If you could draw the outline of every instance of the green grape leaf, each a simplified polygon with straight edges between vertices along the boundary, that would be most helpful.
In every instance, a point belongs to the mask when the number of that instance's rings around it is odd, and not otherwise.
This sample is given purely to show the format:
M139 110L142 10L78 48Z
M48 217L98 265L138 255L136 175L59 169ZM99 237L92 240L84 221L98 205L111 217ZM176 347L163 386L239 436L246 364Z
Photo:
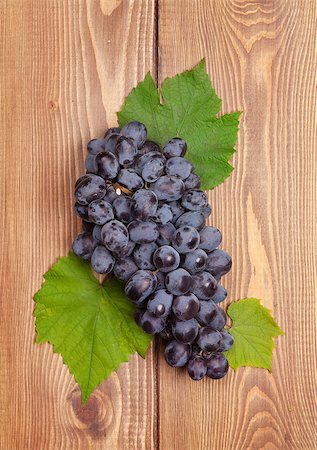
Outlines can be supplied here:
M241 366L249 366L268 369L270 372L272 369L272 354L274 346L273 338L284 334L272 317L270 310L261 305L260 300L253 298L248 298L231 303L227 310L227 314L232 318L233 323L232 327L227 331L234 337L235 341L233 347L225 354L231 367L235 370Z
M180 137L186 140L188 147L186 157L193 163L196 172L201 178L203 189L210 189L222 183L230 174L233 169L229 161L234 152L234 147L237 139L240 111L218 117L216 115L220 110L221 102L214 90L205 68L205 60L202 61L192 69L163 80L160 93L157 88L151 75L147 74L144 80L137 85L126 98L121 111L117 113L118 122L121 127L130 121L135 120L144 123L148 131L148 139L153 140L162 146L173 137ZM163 103L160 102L160 94L163 99Z
M34 296L36 304L35 310L37 338L37 343L50 342L53 346L54 352L61 354L64 362L69 368L81 388L83 405L85 404L91 392L114 371L118 369L121 362L127 362L130 355L136 352L144 358L152 337L146 333L134 322L134 308L125 295L122 283L113 278L101 285L91 272L89 263L81 260L71 252L67 257L60 258L56 264L43 276L45 280L41 288Z

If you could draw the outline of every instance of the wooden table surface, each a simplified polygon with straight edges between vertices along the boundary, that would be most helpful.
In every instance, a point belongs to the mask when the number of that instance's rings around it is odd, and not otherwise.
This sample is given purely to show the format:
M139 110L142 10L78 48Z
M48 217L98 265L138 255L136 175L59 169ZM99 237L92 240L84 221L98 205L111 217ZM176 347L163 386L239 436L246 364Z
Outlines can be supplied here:
M316 3L312 0L0 0L0 89L1 191L2 199L0 258L1 301L0 308L0 450L70 450L100 449L225 450L253 449L316 450L316 338L315 315L316 283L316 97L315 81ZM80 406L80 391L59 355L53 354L51 345L35 345L32 295L41 285L42 275L60 255L65 255L80 225L72 210L74 180L82 173L86 142L117 122L115 114L129 90L150 70L159 81L196 64L205 55L208 71L223 102L222 111L244 110L236 153L233 159L235 170L230 179L210 193L213 210L212 222L223 231L223 247L233 255L233 270L226 280L230 301L248 296L257 296L270 308L286 335L276 341L272 374L260 369L242 368L220 381L192 382L185 373L166 367L159 345L152 346L145 361L135 355L95 391L84 410Z

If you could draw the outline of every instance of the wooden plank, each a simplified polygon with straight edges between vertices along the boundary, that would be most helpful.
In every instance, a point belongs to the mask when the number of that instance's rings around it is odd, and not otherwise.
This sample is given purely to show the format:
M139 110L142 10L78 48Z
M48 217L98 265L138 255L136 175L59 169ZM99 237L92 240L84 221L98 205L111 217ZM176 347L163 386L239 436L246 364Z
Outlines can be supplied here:
M2 197L0 259L1 263L0 364L1 415L0 420L0 448L4 450L103 449L154 449L156 423L155 410L155 364L152 351L145 362L140 357L134 357L96 391L89 401L85 410L81 409L79 390L59 355L53 354L51 345L35 345L32 295L40 288L43 274L58 257L66 254L80 224L72 212L72 194L74 181L83 171L84 145L92 137L101 135L107 127L116 124L115 112L119 109L125 94L150 70L155 70L155 9L154 0L132 2L116 0L84 1L60 0L1 0L0 27L1 77L0 113L1 145L0 160L2 172L0 182Z
M160 449L164 450L269 449L316 450L315 406L316 402L316 330L314 321L316 293L314 283L316 272L316 132L316 91L314 87L315 68L316 6L314 1L279 1L177 0L160 0L159 5L159 80L192 66L206 55L208 69L217 91L223 101L223 112L243 109L240 137L234 162L235 170L231 178L210 194L213 210L212 222L223 231L223 247L233 255L233 270L225 280L230 300L256 295L272 310L277 321L286 332L286 336L277 340L272 374L260 369L240 369L221 381L206 380L195 384L184 372L167 367L161 355L159 362Z

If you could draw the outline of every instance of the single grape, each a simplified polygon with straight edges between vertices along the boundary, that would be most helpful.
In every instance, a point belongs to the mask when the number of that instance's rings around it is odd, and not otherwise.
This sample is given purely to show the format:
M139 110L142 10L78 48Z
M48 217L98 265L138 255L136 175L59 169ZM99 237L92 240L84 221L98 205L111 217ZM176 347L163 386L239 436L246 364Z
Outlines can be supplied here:
M162 174L165 166L165 160L163 159L161 153L158 158L154 156L145 163L142 170L142 178L147 182L152 183L159 179L159 178Z
M174 233L172 243L173 247L181 254L190 252L194 250L198 247L200 240L199 232L193 227L189 226L184 226L177 229Z
M207 372L207 367L206 360L202 357L198 355L194 355L196 356L191 357L189 361L188 362L188 371L189 375L194 381L198 381L202 379L203 379Z
M191 173L190 173L188 177L184 180L185 188L187 190L199 189L201 184L200 177L193 172Z
M153 315L148 311L146 311L143 315L140 320L140 324L143 329L146 333L152 334L152 335L160 333L164 328L165 326L165 319L162 317L157 317Z
M158 236L158 231L157 226L154 222L148 221L143 222L135 220L128 225L129 232L131 240L138 244L142 244L154 242Z
M170 245L172 241L174 233L176 230L175 226L171 223L169 222L165 224L158 224L158 232L159 234L157 239L157 243L161 246L166 245Z
M82 219L87 221L89 219L88 214L88 209L87 205L83 205L79 203L75 203L75 204L74 208L77 215Z
M176 176L183 180L185 180L190 175L192 168L192 164L188 161L185 159L181 157L172 157L167 160L166 167L166 174L172 176Z
M144 270L139 270L133 274L128 281L125 287L125 292L129 299L136 304L142 303L143 299L144 300L155 291L157 283L156 276L152 272Z
M217 307L213 301L200 301L200 307L199 311L196 316L196 318L200 324L205 326L209 324L217 314Z
M117 139L115 150L119 163L123 166L127 166L131 165L134 161L137 155L137 147L135 141L128 137L122 136Z
M176 340L183 343L191 344L196 338L197 337L199 328L198 327L198 323L194 318L186 321L183 321L175 320L173 324L172 323L172 328L173 334Z
M77 202L83 205L87 205L95 200L100 199L104 196L106 191L105 180L99 176L93 174L89 174L79 178L76 183L75 188L75 198Z
M168 204L172 211L173 216L172 223L175 223L180 216L185 213L185 209L184 209L179 201L172 201L174 202L169 202Z
M127 229L124 224L123 224L117 220L112 220L106 223L103 227L101 231L101 238L103 243L108 250L113 251L118 251L128 244L129 238L129 233Z
M156 250L158 247L156 243L154 242L149 242L151 243L143 244L136 246L133 252L133 256L135 261L137 265L140 269L154 270L156 268L155 267L153 263L153 255Z
M190 292L189 293L174 297L172 308L175 316L178 320L189 320L195 317L198 312L200 307L200 303L197 297Z
M152 141L146 141L141 148L140 148L138 153L141 155L148 153L153 151L160 152L160 148L158 144Z
M72 247L75 254L82 259L86 260L90 259L97 244L91 233L87 232L83 232L77 236L73 242L73 243Z
M209 273L204 271L194 274L192 277L192 285L191 290L199 299L204 300L208 300L213 296L216 291L217 287L217 283L214 277Z
M87 149L88 153L92 155L96 155L99 153L104 151L105 147L105 140L103 139L93 139L89 141L87 145Z
M114 132L109 135L105 137L105 150L111 153L116 154L115 147L116 149L117 142L121 135L119 132Z
M88 212L89 220L94 223L98 225L103 225L107 222L108 222L114 218L114 215L113 210L111 204L106 201L103 199L99 200L96 200L90 203L88 207Z
M147 308L149 312L155 316L160 317L167 317L170 313L172 305L173 299L173 295L168 292L164 289L160 289L155 291L148 299Z
M217 288L215 292L212 297L212 299L215 303L219 303L223 301L227 296L227 291L223 286L218 283Z
M204 270L206 265L207 258L207 254L201 249L197 249L193 251L185 254L184 257L183 264L182 262L182 267L192 274L195 274Z
M182 197L183 193L184 193L185 187L183 182L180 178L166 175L159 178L156 182L151 184L151 188L156 194L159 200L164 201L173 201L177 200Z
M121 130L119 127L113 127L111 128L110 128L106 131L104 135L104 139L106 139L111 136L113 135L120 134Z
M126 257L125 259L119 260L115 263L114 268L114 275L120 280L126 282L129 280L132 275L138 271L138 268L134 261L132 257Z
M221 331L221 336L222 336L219 349L220 352L224 352L229 350L233 345L234 343L234 339L232 336L232 335L225 331Z
M156 195L153 191L146 189L140 189L135 192L132 198L133 200L131 207L134 218L141 220L146 220L156 215L158 204L158 200Z
M221 353L213 353L208 357L206 361L207 365L207 376L213 379L218 379L222 378L227 374L229 367L228 361L225 356Z
M146 140L147 136L147 131L145 125L141 123L136 121L134 121L127 123L121 130L121 135L125 137L133 139L138 148L142 148Z
M220 345L221 339L221 335L218 331L214 330L208 326L205 326L199 330L197 341L198 344L201 349L207 352L213 352L218 350Z
M187 145L185 141L183 139L177 138L173 138L164 146L163 151L163 153L166 158L177 157L183 157L185 154L187 149Z
M165 165L165 157L158 151L152 151L144 154L140 156L135 160L134 168L141 176L143 169L148 162L155 160L161 160Z
M85 159L85 167L87 172L90 173L97 173L97 170L95 162L95 155L91 154L88 154Z
M198 211L188 211L180 216L177 220L175 224L176 228L179 228L185 226L191 226L195 228L199 231L205 226L205 219L202 213Z
M126 223L130 222L132 219L132 201L131 197L126 196L122 194L119 196L114 200L112 205L113 207L114 212L116 216L121 222Z
M121 169L119 173L117 178L117 182L122 186L131 191L136 191L144 186L144 183L142 179L137 173L136 171L131 168L123 168L125 169Z
M164 354L166 362L172 367L182 367L186 365L190 357L191 353L191 346L188 344L178 342L175 340L173 340L167 344L165 348Z
M108 203L112 204L116 198L120 197L119 196L116 192L115 188L112 186L108 186L106 190L105 196L103 197Z
M182 206L187 209L190 210L195 211L202 210L206 207L208 203L208 199L205 193L201 190L188 190L190 191L186 191L182 198Z
M164 289L165 287L165 274L163 272L159 271L156 273L157 281L157 289Z
M226 324L226 315L224 311L220 307L216 306L216 313L209 322L207 326L215 330L221 331L224 327Z
M200 232L200 242L199 247L207 252L210 252L214 250L220 245L222 238L221 232L216 228L209 226L204 227Z
M192 282L192 278L190 274L185 270L180 268L170 272L166 275L165 282L166 287L169 291L175 295L181 295L187 293L191 288Z
M230 255L226 252L220 249L216 249L216 250L211 251L208 256L206 267L207 270L214 276L220 277L224 275L230 271L232 265L232 261Z
M111 180L117 177L120 167L118 160L114 154L110 152L106 151L104 152L98 153L95 158L95 164L97 169L98 175L108 180L108 179Z
M210 204L206 205L200 212L204 215L205 220L206 219L211 215L212 211L211 205Z
M92 269L96 272L100 274L109 274L113 269L115 262L115 260L109 251L103 246L99 245L95 249L91 257L91 263Z
M114 257L121 260L121 259L125 259L127 257L131 255L134 249L136 244L132 241L130 239L126 246L124 246L112 252Z
M166 224L172 221L173 217L173 214L171 209L169 205L168 204L164 204L158 207L155 215L153 218L154 221L160 224Z
M172 247L167 245L163 245L157 249L154 253L153 258L153 262L156 268L165 273L175 270L179 265L180 261L180 257L177 251Z
M95 224L92 232L93 238L98 242L96 243L100 244L102 243L101 238L101 232L102 226L96 225Z

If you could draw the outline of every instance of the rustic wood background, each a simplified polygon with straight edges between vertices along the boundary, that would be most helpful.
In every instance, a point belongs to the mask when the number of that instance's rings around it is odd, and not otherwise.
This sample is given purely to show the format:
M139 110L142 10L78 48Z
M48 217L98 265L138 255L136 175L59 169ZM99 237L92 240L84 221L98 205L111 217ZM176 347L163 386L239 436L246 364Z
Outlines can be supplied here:
M0 0L0 53L1 80L0 110L1 170L0 189L2 200L0 255L1 299L0 309L0 450L117 449L207 450L272 449L316 450L316 329L314 320L316 291L316 97L315 81L316 3L312 0ZM205 381L195 384L184 373L166 367L159 347L152 348L146 361L135 356L95 392L83 411L80 404L80 394L73 378L49 345L35 345L32 295L41 286L42 275L59 256L66 254L79 225L72 211L73 180L82 173L86 142L117 122L115 114L127 93L150 69L160 83L167 76L191 67L204 56L216 90L223 100L223 111L244 110L232 177L210 194L214 210L212 221L223 231L223 247L233 255L234 267L226 282L232 300L249 296L261 297L287 335L277 340L272 374L258 369L241 369L219 382Z

